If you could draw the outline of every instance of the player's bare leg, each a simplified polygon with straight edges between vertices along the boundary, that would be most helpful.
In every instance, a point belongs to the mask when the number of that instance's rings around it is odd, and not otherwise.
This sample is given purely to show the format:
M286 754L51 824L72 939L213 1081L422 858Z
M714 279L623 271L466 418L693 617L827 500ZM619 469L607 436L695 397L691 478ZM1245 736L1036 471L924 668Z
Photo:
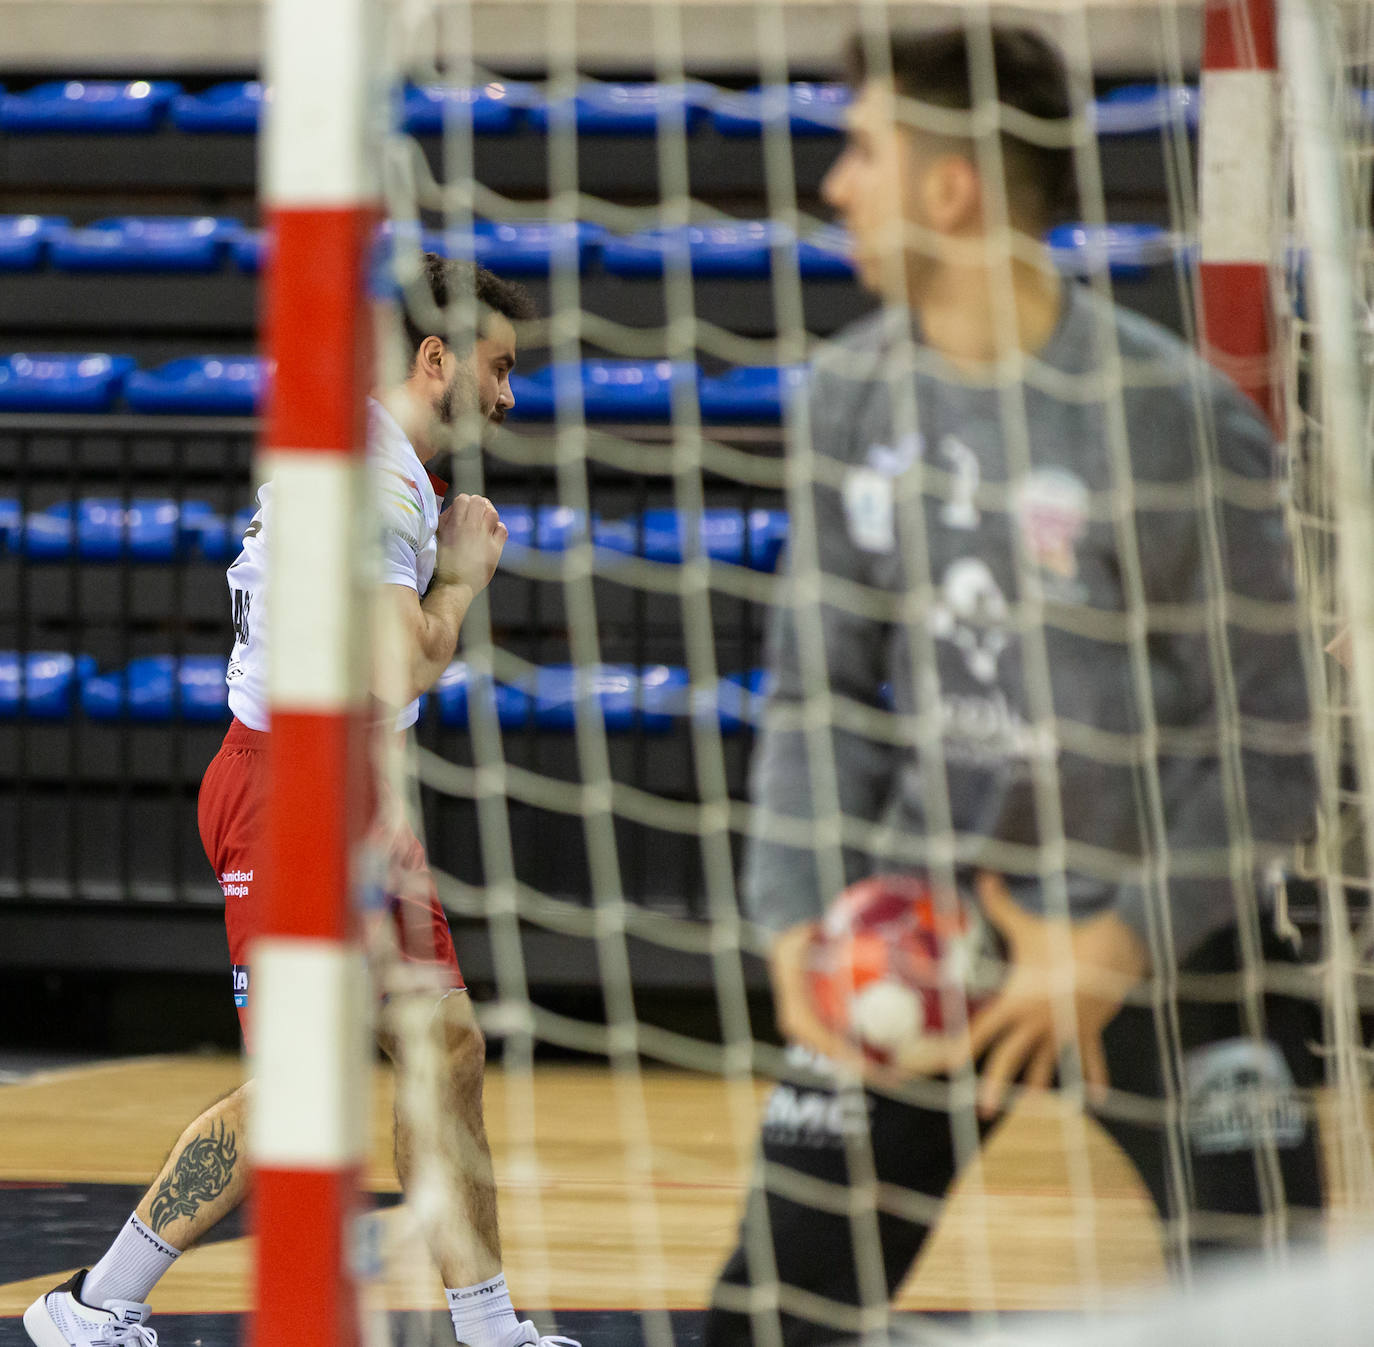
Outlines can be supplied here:
M423 1086L436 1092L427 1105L432 1113L435 1175L431 1179L421 1175L424 1123L411 1115L406 1103L412 1072L425 1069L396 1033L383 1034L379 1040L396 1067L395 1159L400 1183L408 1198L416 1192L416 1179L439 1184L451 1200L442 1203L418 1202L415 1209L427 1242L448 1287L467 1287L499 1275L501 1267L496 1188L482 1107L485 1043L467 993L454 990L433 1005L431 998L416 999L392 1012L424 1019L427 1041L421 1050L430 1052L435 1078Z
M397 1067L395 1153L400 1182L443 1277L456 1339L470 1347L515 1347L519 1344L577 1347L564 1338L541 1338L533 1323L517 1319L502 1272L496 1189L482 1106L485 1042L466 991L457 988L436 999L434 992L393 995L387 1010L388 1028L378 1037Z
M193 1245L242 1202L248 1190L247 1117L251 1099L251 1081L213 1104L182 1132L158 1175L104 1257L88 1272L83 1270L66 1283L36 1300L24 1315L24 1326L31 1340L41 1347L73 1347L110 1340L113 1323L125 1343L156 1343L156 1336L141 1327L150 1310L145 1302L155 1284L180 1254Z
M135 1211L139 1220L167 1243L184 1252L244 1201L248 1191L249 1159L247 1152L248 1117L253 1084L251 1080L214 1104L185 1129Z

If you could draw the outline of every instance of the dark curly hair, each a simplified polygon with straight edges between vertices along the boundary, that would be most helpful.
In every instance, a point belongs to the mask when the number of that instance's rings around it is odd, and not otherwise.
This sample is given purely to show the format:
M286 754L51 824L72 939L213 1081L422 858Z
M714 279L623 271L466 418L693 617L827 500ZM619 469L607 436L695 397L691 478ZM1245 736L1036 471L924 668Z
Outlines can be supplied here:
M479 314L483 311L500 314L513 322L529 321L536 316L536 308L528 291L518 283L500 278L489 270L471 262L446 258L432 251L422 254L422 275L434 307L442 317L450 303L466 298L475 299ZM408 302L404 309L404 325L408 368L413 368L421 345L428 336L438 336L448 344L453 338L443 323L432 325L417 321Z

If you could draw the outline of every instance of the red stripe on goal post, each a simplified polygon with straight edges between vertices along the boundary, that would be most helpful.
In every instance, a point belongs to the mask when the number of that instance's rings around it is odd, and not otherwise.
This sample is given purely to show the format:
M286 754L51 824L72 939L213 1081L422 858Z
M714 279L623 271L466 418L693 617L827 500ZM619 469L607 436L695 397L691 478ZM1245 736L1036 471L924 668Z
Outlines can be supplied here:
M1277 52L1274 0L1208 0L1205 16L1200 163L1200 247L1199 324L1204 356L1253 398L1276 424L1282 415L1276 392L1277 332L1271 286L1271 268L1274 263L1278 111Z
M365 443L364 399L372 384L371 345L359 328L367 306L366 265L379 213L372 206L354 207L273 208L267 212L269 240L264 328L267 347L275 362L273 394L269 402L265 444L272 447L331 453L352 453Z
M310 1234L302 1233L295 1259L297 1282L270 1275L264 1280L259 1264L255 1324L256 1341L265 1345L270 1341L284 1347L323 1347L356 1342L359 1315L355 1291L348 1269L350 1252L345 1235L356 1213L358 1176L356 1170L312 1173L258 1166L253 1218L260 1229L290 1230L304 1226ZM316 1293L319 1288L332 1288L332 1294L321 1299Z

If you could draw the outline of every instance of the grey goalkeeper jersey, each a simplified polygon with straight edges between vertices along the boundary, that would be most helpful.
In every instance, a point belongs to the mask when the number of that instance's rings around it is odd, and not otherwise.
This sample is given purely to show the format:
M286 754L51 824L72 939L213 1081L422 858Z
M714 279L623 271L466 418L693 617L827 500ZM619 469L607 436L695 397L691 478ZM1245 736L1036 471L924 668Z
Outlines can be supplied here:
M910 345L901 315L879 314L850 328L816 358L807 410L814 456L794 460L793 537L769 642L772 687L750 780L755 812L742 880L748 914L773 929L816 917L842 883L952 855L957 866L1001 871L1024 906L1045 910L1044 868L1061 833L1070 911L1077 919L1113 908L1143 937L1168 930L1178 959L1236 916L1232 848L1251 843L1258 863L1312 831L1316 797L1300 626L1272 435L1251 402L1164 329L1068 284L1062 320L1023 383L1005 389L962 380L928 348Z

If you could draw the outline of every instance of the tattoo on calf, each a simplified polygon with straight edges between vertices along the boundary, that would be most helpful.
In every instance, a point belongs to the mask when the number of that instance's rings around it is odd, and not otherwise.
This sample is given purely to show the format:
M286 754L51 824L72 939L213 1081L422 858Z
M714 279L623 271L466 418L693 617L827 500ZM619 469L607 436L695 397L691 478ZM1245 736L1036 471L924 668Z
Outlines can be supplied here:
M151 1203L151 1229L159 1234L178 1217L192 1218L202 1205L219 1196L230 1183L238 1157L235 1134L221 1121L217 1128L212 1124L208 1135L197 1136L188 1144L177 1159L171 1172L158 1188Z

